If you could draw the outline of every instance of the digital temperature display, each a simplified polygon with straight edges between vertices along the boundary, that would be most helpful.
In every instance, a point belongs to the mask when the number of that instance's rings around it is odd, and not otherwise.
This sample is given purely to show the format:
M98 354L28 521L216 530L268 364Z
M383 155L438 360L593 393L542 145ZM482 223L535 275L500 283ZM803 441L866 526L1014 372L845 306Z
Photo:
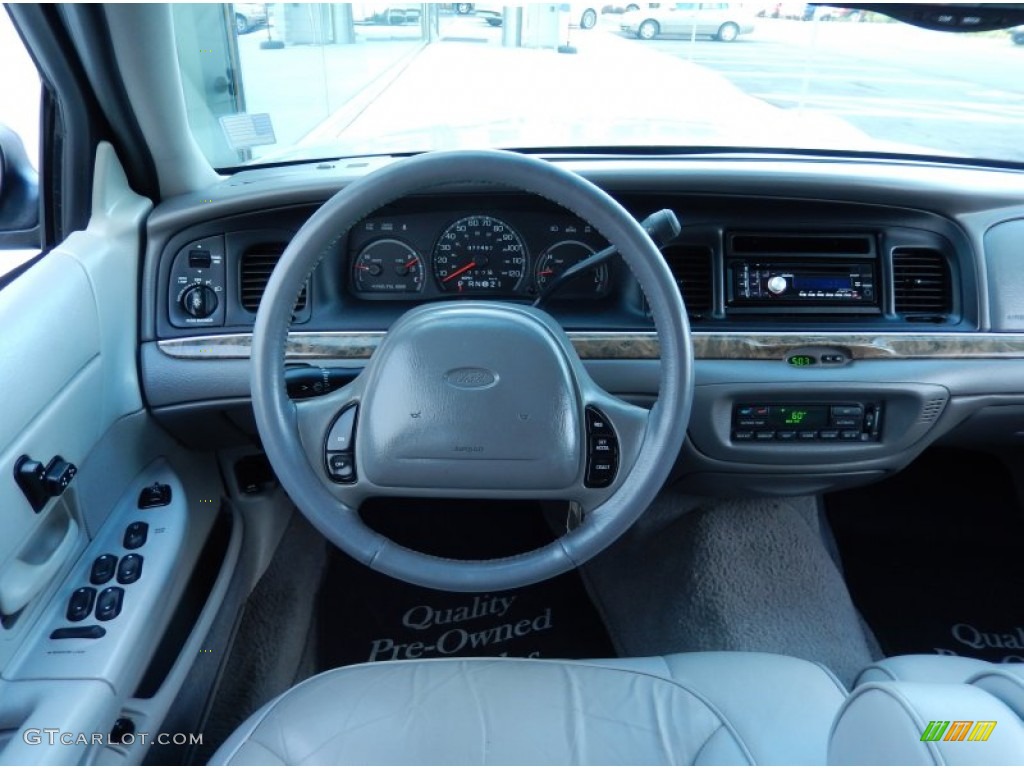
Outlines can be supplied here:
M790 428L818 429L827 427L829 422L828 406L771 406L768 412L768 426L779 429Z

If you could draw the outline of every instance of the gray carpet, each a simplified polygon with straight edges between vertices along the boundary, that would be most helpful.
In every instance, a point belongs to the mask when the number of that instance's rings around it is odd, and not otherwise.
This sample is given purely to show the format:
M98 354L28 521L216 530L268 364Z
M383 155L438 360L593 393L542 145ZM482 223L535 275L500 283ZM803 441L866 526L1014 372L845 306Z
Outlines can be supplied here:
M825 546L815 499L701 500L670 493L663 493L641 521L618 542L582 569L585 579L621 656L638 656L690 651L737 650L781 653L823 663L849 686L858 671L873 660L872 647L837 566Z
M204 764L221 743L251 714L268 701L315 672L315 607L317 591L327 559L327 542L297 511L293 516L267 569L248 598L204 731L203 749L196 754L195 761Z

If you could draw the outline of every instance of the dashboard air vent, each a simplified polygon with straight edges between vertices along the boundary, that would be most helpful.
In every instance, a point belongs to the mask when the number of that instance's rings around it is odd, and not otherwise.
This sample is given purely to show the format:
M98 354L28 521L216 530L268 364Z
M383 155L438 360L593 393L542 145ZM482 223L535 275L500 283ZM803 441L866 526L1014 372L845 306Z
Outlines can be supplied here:
M710 314L713 308L713 281L712 250L705 246L683 245L669 245L663 249L663 255L681 291L686 308L691 319L698 319Z
M241 260L240 276L241 300L243 307L250 312L256 312L271 274L286 246L283 242L253 246L246 250ZM294 310L298 313L306 307L308 286L301 291Z
M941 252L930 248L912 247L896 247L892 253L895 311L912 319L942 320L951 310L951 283L948 263Z

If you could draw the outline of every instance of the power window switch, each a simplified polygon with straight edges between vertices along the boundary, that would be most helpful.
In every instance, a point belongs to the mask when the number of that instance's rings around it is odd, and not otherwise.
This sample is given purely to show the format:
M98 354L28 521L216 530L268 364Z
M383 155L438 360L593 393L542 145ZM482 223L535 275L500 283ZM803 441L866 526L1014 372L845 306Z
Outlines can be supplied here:
M125 549L133 550L141 547L146 543L148 536L148 523L140 521L136 521L129 524L126 529L123 539L123 545Z
M143 558L140 554L133 553L123 557L117 569L117 583L124 585L133 583L139 579L141 575L143 563Z
M109 621L117 617L121 611L123 602L124 589L120 587L108 587L101 592L96 601L95 618L100 621Z
M96 590L91 587L81 587L73 592L69 600L66 612L66 617L68 621L75 622L81 621L87 617L91 613L96 595Z
M96 558L92 566L90 574L90 583L94 585L101 585L111 580L114 575L118 560L117 556L110 554L105 554Z

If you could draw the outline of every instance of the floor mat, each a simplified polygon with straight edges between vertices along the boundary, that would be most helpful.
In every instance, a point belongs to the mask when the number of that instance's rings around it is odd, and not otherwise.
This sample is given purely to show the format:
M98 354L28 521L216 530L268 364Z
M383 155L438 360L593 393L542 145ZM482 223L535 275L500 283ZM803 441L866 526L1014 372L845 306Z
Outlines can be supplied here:
M828 519L837 542L851 595L887 655L914 653L956 654L994 661L1009 659L1024 660L1024 559L1019 555L1024 538L1024 522L1009 471L993 456L975 452L946 449L930 451L903 472L881 483L825 496Z
M326 669L360 662L455 656L503 656L557 658L594 658L615 656L612 643L575 570L542 583L510 591L474 594L452 593L418 587L381 575L334 549L319 595L319 667ZM537 503L509 502L375 500L363 508L362 517L374 528L401 544L439 556L459 559L504 557L541 546L554 538Z

